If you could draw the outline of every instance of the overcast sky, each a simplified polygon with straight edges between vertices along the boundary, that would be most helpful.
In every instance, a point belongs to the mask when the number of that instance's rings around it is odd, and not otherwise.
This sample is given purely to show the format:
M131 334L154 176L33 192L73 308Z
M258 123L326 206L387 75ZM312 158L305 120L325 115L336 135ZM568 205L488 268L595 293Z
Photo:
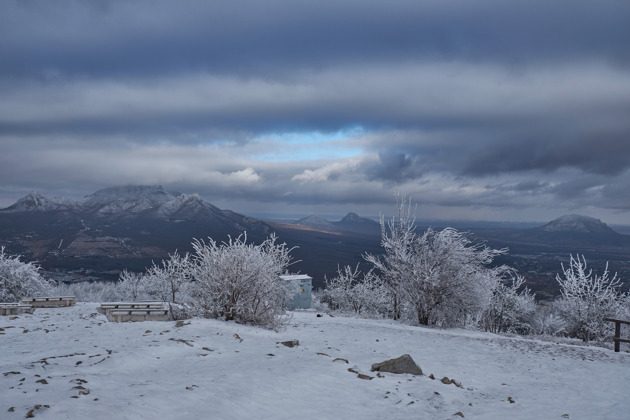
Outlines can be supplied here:
M351 210L365 216L392 213L395 187L418 204L417 218L516 221L546 221L567 213L590 215L609 223L630 224L630 0L547 0L373 1L369 0L173 1L149 0L94 1L3 0L0 6L0 207L6 207L33 190L48 196L79 198L104 187L131 184L158 184L173 190L199 194L215 205L248 214L275 213L342 215Z

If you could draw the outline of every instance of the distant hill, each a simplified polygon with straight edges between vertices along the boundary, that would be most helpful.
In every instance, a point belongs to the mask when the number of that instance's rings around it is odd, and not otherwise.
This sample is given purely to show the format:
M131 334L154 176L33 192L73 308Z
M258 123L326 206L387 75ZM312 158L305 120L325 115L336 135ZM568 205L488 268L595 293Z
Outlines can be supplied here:
M573 214L569 215L565 215L551 221L545 225L535 230L546 232L562 232L583 233L612 235L618 234L599 219L578 215Z
M326 220L319 216L313 215L298 220L295 224L302 226L329 231L341 231L368 234L380 234L380 223L368 218L362 217L353 212L350 212L339 221L335 221L331 222Z
M590 217L572 214L559 217L542 226L530 229L521 230L519 234L516 235L512 238L548 246L574 248L575 250L592 247L616 248L620 247L624 248L630 246L630 236L621 234L613 230L601 220Z
M630 285L630 236L616 232L599 219L578 215L564 215L541 226L523 229L507 228L471 228L471 232L480 239L487 241L489 245L495 248L508 248L510 253L497 259L498 263L509 265L517 269L528 281L528 286L534 290L541 293L539 297L557 295L558 287L555 277L561 270L561 263L567 263L570 255L583 254L590 267L600 274L606 265L610 262L610 271L618 273L622 281L626 282L625 289Z
M333 231L337 229L334 224L326 220L319 216L315 215L310 215L295 222L296 225L301 226L317 229Z

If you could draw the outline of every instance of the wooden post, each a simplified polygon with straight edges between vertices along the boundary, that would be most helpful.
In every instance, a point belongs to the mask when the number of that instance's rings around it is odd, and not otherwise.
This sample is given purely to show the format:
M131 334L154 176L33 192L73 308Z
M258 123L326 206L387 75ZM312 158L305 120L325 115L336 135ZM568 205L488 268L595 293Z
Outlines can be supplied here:
M626 343L630 343L630 339L622 339L620 336L621 323L630 325L630 321L627 321L610 318L606 318L603 320L610 322L615 322L615 335L613 339L615 344L614 345L614 351L619 353L620 349L620 343L622 342Z
M619 339L621 338L620 335L620 328L621 324L619 320L615 321L615 327L614 346L614 351L619 353L620 349L620 343Z

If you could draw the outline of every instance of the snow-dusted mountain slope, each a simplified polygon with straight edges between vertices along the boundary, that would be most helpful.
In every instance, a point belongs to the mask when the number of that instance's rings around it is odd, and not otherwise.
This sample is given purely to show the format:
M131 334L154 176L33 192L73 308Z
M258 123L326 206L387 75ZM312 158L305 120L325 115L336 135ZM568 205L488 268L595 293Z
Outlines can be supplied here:
M66 198L48 198L37 192L32 192L20 199L10 207L1 210L2 212L11 213L45 211L70 210L75 209L77 205L76 201Z
M120 213L137 213L156 208L176 199L176 196L166 191L160 186L142 186L130 185L105 188L87 196L82 200L78 202L79 207L84 211L94 212L94 213L105 216Z
M540 229L546 232L578 232L585 233L614 234L615 232L599 219L586 216L572 214L570 215L565 215L555 219L540 228Z
M146 215L166 219L174 218L179 219L228 219L233 218L233 214L227 214L222 210L206 202L197 193L191 194L173 193L165 190L160 186L151 186L130 185L126 186L119 186L102 189L79 200L75 200L64 198L48 198L37 192L33 192L24 197L8 208L0 210L0 213L19 213L55 211L70 211L87 216L108 217L122 217L132 215Z
M178 327L175 322L110 323L96 311L96 304L80 303L71 308L39 309L32 315L0 318L0 418L23 419L31 409L37 419L151 419L455 419L463 417L467 419L626 419L630 408L626 385L630 374L630 354L598 348L565 345L458 330L440 330L409 326L391 321L322 316L310 311L295 313L287 329L278 333L257 328L214 320L193 319ZM380 377L370 370L371 364L409 353L424 371L425 376L385 374ZM299 346L291 348L277 342L299 339ZM458 380L462 387L439 381L444 376ZM370 380L359 378L355 372L374 377Z

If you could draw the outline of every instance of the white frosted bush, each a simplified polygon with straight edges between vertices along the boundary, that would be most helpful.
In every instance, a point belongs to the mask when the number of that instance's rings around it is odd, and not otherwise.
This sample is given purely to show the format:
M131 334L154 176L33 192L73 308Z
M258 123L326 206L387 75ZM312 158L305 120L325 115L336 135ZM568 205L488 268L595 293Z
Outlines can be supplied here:
M205 316L258 325L276 330L281 327L284 313L285 302L292 297L294 291L290 284L279 277L288 268L291 259L290 251L285 244L276 244L277 238L273 235L258 245L248 242L245 234L234 239L230 237L228 241L220 244L211 239L207 242L197 240L192 244L195 252L192 256L191 277L193 281L190 292L193 302Z
M25 263L20 261L20 256L11 256L5 253L5 247L0 247L0 302L19 302L22 298L42 296L50 294L52 289L49 283L41 276L39 267L31 263Z
M616 274L610 277L607 264L601 276L594 274L587 266L585 258L578 255L574 258L571 254L568 268L563 266L563 276L557 275L556 278L560 286L561 296L555 305L561 318L565 321L567 334L571 337L576 337L584 341L597 340L604 340L612 335L613 325L609 322L605 322L604 317L616 317L625 312L626 295L620 292L621 283Z

